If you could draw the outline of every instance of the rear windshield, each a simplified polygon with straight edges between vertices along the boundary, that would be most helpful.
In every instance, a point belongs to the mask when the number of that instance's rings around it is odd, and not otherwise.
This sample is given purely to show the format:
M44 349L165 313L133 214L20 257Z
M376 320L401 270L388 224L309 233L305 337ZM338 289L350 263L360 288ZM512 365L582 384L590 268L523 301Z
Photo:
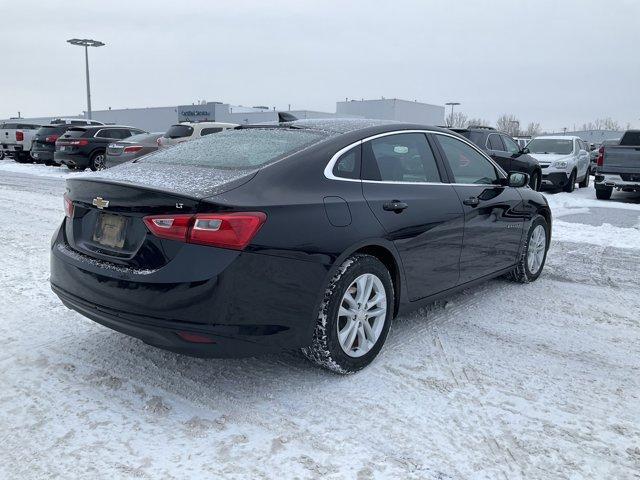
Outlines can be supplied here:
M164 138L179 138L186 137L190 136L193 132L193 128L187 125L172 125L164 135Z
M48 125L46 126L42 126L36 133L36 135L45 136L55 134L59 135L65 132L68 128L68 126L56 125Z
M640 131L628 131L623 135L619 145L624 146L640 146Z
M126 137L126 142L143 142L148 139L153 136L152 135L145 133L143 134L139 134L133 135L127 138Z
M569 139L549 139L537 138L528 143L527 147L531 154L569 154L573 152L573 140Z
M64 138L78 138L82 137L86 135L88 131L86 129L72 128L68 130L67 130L65 134L64 133Z
M268 129L253 128L235 130L231 129L212 135L206 136L196 140L182 143L167 149L160 150L139 160L142 163L159 163L229 169L258 167L280 159L319 141L324 138L323 134L306 130L286 129Z

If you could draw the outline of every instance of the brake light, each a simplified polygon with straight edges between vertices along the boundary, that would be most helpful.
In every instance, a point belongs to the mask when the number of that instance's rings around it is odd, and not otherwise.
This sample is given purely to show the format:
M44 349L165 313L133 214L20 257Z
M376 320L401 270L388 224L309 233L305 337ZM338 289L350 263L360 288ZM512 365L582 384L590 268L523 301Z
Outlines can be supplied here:
M15 133L15 137L16 141L23 141L24 139L24 132L20 131L16 131Z
M143 146L129 146L124 148L124 153L134 153L139 151L142 150Z
M242 250L247 246L266 220L266 215L262 212L236 212L232 213L202 214L191 215L187 214L171 215L148 216L143 219L150 231L157 237L180 241L188 243L205 245L238 250Z
M45 139L46 142L49 143L55 143L56 141L59 137L59 135L48 135Z
M73 203L66 194L63 196L64 200L64 204L65 216L68 218L72 218L73 216L74 211L74 207Z
M601 167L604 163L604 158L605 150L604 146L601 146L598 151L597 162L597 166Z
M160 136L159 138L157 138L156 142L158 147L161 147L162 145L162 141Z

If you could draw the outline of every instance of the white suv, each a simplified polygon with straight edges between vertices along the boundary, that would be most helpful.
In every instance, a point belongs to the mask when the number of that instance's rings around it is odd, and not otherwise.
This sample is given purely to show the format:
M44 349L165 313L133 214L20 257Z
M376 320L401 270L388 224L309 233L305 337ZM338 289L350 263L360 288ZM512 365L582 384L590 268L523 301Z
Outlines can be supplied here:
M530 141L527 146L530 155L538 161L542 169L542 184L556 188L561 188L566 192L572 192L575 187L575 183L579 182L579 188L588 187L590 176L590 158L587 145L583 140L576 136L539 136Z
M216 133L228 129L233 129L239 126L238 124L217 122L183 122L171 126L163 136L158 138L157 143L160 148L166 147L205 136L211 134Z

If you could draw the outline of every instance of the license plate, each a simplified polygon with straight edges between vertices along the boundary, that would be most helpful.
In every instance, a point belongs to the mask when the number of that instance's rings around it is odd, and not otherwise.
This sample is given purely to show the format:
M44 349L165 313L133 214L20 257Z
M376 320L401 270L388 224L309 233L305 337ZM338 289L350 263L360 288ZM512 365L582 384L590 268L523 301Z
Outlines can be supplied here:
M102 245L114 248L122 248L125 240L126 222L126 218L118 215L100 213L98 217L93 237L94 241Z

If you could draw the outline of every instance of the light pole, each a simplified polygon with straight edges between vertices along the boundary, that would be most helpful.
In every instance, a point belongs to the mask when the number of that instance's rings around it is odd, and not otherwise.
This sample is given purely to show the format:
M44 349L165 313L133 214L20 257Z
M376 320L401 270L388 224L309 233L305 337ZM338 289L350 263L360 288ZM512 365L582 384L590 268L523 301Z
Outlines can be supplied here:
M89 71L88 52L88 47L100 47L105 45L105 43L91 39L78 39L74 38L66 41L73 45L80 46L84 47L85 51L86 80L87 92L87 110L88 118L91 119L92 117L91 103Z
M444 104L447 106L451 106L451 115L450 117L452 122L453 120L453 116L454 106L460 105L460 103L458 102L448 102ZM452 125L447 125L450 126Z

